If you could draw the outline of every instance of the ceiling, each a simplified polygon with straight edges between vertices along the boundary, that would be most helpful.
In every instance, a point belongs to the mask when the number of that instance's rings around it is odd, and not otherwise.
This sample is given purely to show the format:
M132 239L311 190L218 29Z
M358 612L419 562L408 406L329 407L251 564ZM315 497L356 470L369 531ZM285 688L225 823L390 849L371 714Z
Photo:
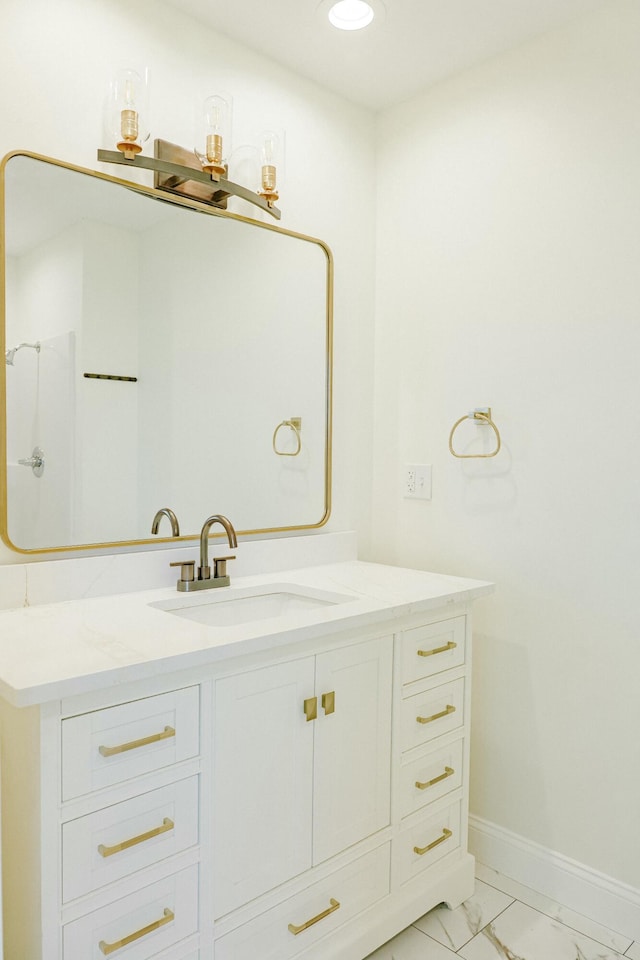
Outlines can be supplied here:
M330 25L318 0L167 0L168 3L237 41L357 103L376 110L406 99L436 82L565 23L602 5L603 0L383 0L387 15L362 31L338 31Z

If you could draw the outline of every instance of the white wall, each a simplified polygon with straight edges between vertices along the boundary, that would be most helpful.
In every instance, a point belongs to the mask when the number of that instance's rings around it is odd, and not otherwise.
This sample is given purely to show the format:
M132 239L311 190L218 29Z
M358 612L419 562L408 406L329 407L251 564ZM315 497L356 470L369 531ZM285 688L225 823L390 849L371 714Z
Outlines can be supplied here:
M281 191L282 226L326 240L335 255L335 401L333 514L326 531L360 527L365 538L370 504L370 481L373 365L373 323L374 215L373 120L369 113L228 40L156 0L139 0L134 4L121 0L56 0L55 4L41 0L4 0L0 38L0 155L20 147L97 169L96 149L107 144L103 134L103 103L114 63L148 64L152 80L152 134L189 146L193 141L194 104L218 87L234 94L234 143L242 144L267 123L285 128L287 135L286 181ZM25 558L0 547L0 563L22 562Z
M473 813L639 889L640 728L640 615L638 611L640 499L640 450L637 427L640 283L640 6L619 0L587 19L498 58L380 116L378 292L374 522L374 559L496 581L495 597L478 605L475 675L472 804ZM468 409L491 404L505 449L495 460L454 460L448 453L449 429ZM401 500L399 467L406 462L433 463L433 501ZM384 186L384 171L394 176L394 190Z

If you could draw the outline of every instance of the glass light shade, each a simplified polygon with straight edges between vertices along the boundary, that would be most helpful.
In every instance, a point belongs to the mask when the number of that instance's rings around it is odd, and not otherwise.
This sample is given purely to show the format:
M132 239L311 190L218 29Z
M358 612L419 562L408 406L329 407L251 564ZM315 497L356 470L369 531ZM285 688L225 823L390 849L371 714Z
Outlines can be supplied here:
M356 30L361 29L369 25L374 20L374 11L370 5L364 0L339 0L328 10L328 17L333 26L343 30Z
M260 152L255 143L238 145L233 151L229 158L229 171L228 176L231 181L248 187L260 183L261 171L261 163ZM229 197L228 208L234 212L254 218L256 213L256 208L253 202L237 197Z
M141 73L133 69L127 68L118 71L111 80L110 89L110 121L113 133L116 139L117 147L128 159L133 159L137 153L141 152L143 143L148 139L150 134L148 122L148 71Z
M228 94L218 94L207 97L203 105L200 140L201 144L196 150L201 160L204 170L211 173L212 178L216 179L226 173L227 159L231 150L231 133L232 99Z

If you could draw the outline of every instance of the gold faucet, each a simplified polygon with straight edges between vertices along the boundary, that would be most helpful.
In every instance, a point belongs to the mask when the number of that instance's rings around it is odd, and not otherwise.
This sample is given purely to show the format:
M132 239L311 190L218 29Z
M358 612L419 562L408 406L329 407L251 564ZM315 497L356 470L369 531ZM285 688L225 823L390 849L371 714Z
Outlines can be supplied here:
M216 558L213 559L213 576L211 576L211 568L209 563L208 550L210 528L216 523L220 523L225 530L230 548L237 548L237 538L235 530L231 522L225 517L221 515L211 515L203 524L200 535L200 563L197 573L197 580L194 576L195 561L182 561L171 563L170 566L181 566L181 576L177 583L177 589L182 592L226 586L230 585L230 578L227 573L226 566L227 561L235 559L235 555Z

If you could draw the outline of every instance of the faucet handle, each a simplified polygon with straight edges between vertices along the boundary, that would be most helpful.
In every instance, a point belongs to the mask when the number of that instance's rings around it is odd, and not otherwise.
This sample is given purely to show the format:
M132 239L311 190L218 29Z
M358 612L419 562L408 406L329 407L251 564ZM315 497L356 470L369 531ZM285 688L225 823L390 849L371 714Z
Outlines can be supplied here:
M186 561L178 561L170 563L170 567L181 567L181 571L179 583L182 582L190 582L194 581L195 561L191 560Z
M235 555L230 556L213 558L214 572L213 578L216 579L228 576L227 575L226 565L227 561L236 559Z

